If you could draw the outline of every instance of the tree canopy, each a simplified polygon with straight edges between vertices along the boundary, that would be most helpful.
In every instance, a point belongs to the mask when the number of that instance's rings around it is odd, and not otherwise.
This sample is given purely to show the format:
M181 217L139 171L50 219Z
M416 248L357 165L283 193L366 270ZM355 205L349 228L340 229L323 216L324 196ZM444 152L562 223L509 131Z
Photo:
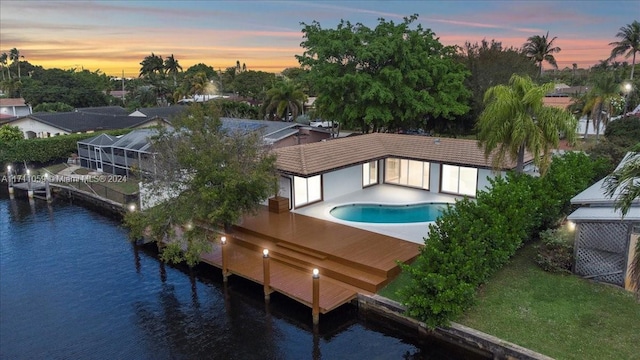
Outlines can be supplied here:
M468 42L459 49L458 58L467 68L471 74L465 81L466 86L470 89L472 93L471 106L472 110L468 115L470 127L474 125L476 120L484 108L483 98L485 93L488 88L501 84L507 84L513 74L535 76L538 71L537 67L526 55L523 50L511 47L507 48L503 47L501 42L494 40L488 41L484 40L479 43L472 44Z
M10 142L17 141L25 139L23 133L18 126L2 125L4 126L0 126L0 143L5 142Z
M335 29L324 29L316 20L311 24L303 24L303 55L295 55L303 68L309 70L308 80L313 83L318 95L315 104L317 114L326 119L338 121L352 128L360 128L365 132L372 130L424 127L430 119L441 118L450 120L470 110L466 103L469 93L463 82L468 73L462 64L454 60L455 48L442 45L431 30L422 28L419 24L412 30L412 25L418 16L412 15L399 24L381 19L374 29L342 20Z
M163 251L162 256L164 260L175 262L186 260L188 264L193 265L198 262L201 253L210 249L211 228L228 226L236 222L245 213L254 211L260 202L272 194L277 179L274 156L264 145L260 133L223 128L216 104L212 102L204 104L193 104L183 115L173 121L174 131L163 129L152 141L157 169L153 182L149 184L150 196L156 199L167 199L147 210L128 214L125 220L131 229L132 238L146 237L157 242L170 239Z
M557 63L553 54L561 51L561 49L553 44L557 37L554 37L549 41L549 34L547 31L546 35L541 36L539 35L535 35L528 38L526 43L522 46L527 56L539 65L539 75L542 76L542 63L545 61L557 69L558 68Z
M528 77L523 77L516 74L511 77L509 85L499 85L489 88L485 95L486 106L477 123L478 139L487 156L496 151L494 167L499 167L507 157L517 162L517 171L522 173L524 160L525 150L533 155L535 163L544 175L550 163L551 150L558 147L560 134L564 134L571 143L575 140L576 126L576 119L566 110L542 105L544 96L552 90L554 85L550 83L538 86Z

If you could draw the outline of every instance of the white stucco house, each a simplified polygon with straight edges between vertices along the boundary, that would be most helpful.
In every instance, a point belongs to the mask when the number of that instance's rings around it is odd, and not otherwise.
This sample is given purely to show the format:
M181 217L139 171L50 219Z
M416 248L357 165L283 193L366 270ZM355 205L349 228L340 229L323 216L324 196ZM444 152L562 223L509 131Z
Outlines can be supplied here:
M476 140L472 140L383 133L373 133L275 149L277 156L277 168L281 175L278 195L289 199L289 209L293 210L308 205L332 199L379 184L388 184L422 190L428 192L462 196L475 197L478 190L486 189L490 184L488 179L515 168L516 163L509 163L497 170L492 168L492 157L485 159L484 153ZM528 155L525 162L532 163L532 157Z
M77 133L92 133L98 131L122 129L134 129L167 125L172 117L184 110L184 107L178 106L159 108L139 109L130 114L126 109L118 106L105 106L107 107L80 108L70 112L60 112L54 113L42 112L13 118L3 123L12 126L17 126L23 132L25 139L40 138Z
M28 115L32 113L32 109L30 105L25 103L25 100L21 98L0 98L0 123L2 123L2 120L6 120Z

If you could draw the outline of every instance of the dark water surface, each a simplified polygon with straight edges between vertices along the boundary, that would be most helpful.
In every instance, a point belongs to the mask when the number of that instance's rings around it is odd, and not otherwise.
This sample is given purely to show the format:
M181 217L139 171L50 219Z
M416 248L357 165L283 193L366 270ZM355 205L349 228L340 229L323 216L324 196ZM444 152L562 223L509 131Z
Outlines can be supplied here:
M51 206L40 200L30 203L25 199L9 200L4 193L0 198L0 359L467 359L468 355L454 353L452 349L413 338L380 320L359 318L356 308L349 305L320 318L320 329L312 330L310 310L275 293L267 306L263 300L262 287L232 276L227 287L222 283L219 269L203 266L192 269L165 265L157 260L155 249L138 247L128 242L126 230L122 228L119 221L62 200L56 200Z

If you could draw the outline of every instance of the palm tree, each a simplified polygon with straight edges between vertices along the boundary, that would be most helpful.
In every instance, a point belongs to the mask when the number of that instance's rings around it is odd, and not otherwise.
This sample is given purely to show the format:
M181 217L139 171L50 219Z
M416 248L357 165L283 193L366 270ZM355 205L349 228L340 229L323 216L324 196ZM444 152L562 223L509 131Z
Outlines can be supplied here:
M506 156L516 163L516 171L523 172L525 150L529 152L534 156L534 162L540 170L541 174L545 174L551 159L551 150L558 147L561 132L571 142L575 141L576 120L568 110L543 106L543 97L554 88L554 83L549 83L538 86L527 76L522 76L515 74L511 77L508 85L498 85L490 88L485 92L484 101L486 106L479 118L477 125L479 145L484 147L485 157L494 154L494 167L498 168L502 166Z
M593 77L591 89L587 95L587 100L583 109L583 115L590 113L596 133L596 141L599 140L600 129L601 125L607 126L610 118L614 110L613 103L614 99L619 99L620 83L611 72L603 72ZM588 121L587 121L584 135L586 140L588 125Z
M306 100L306 96L292 81L283 80L267 91L266 114L275 109L278 116L284 115L285 120L289 120L288 115L290 112L294 121L303 108L303 104Z
M182 68L180 64L179 66L178 60L175 59L173 54L170 55L172 56L167 57L164 61L164 68L166 72L170 75L172 75L174 83L174 87L177 86L177 73L182 70Z
M609 45L614 47L611 51L610 61L617 57L624 54L626 58L632 57L632 63L630 80L633 80L634 70L636 57L636 53L640 52L640 24L637 20L629 24L625 27L621 27L616 35L616 37L620 39L620 41L608 43Z
M10 50L10 52L9 56L12 61L12 63L16 65L17 67L18 78L20 78L20 55L19 50L16 49L18 48L14 48Z
M640 198L640 143L638 143L630 153L621 167L616 170L605 179L605 193L610 197L617 196L615 200L615 208L620 209L623 217L628 213L634 201ZM636 242L635 254L631 263L629 275L633 286L636 290L640 292L640 241Z
M8 74L9 70L7 66L8 64L8 54L6 53L2 53L0 56L0 63L1 69L0 67L0 72L2 72L2 76L3 82L5 79L5 75L4 70L6 69ZM10 79L10 74L9 77Z
M554 37L548 42L549 32L543 36L536 35L528 38L526 43L523 45L523 49L527 57L531 58L539 67L539 76L542 77L542 62L545 61L552 65L556 69L558 68L557 63L553 55L553 54L561 51L560 47L554 47L553 42L557 39Z
M160 74L164 72L164 62L161 56L158 56L151 52L151 55L144 58L140 65L141 65L140 74L141 77L147 77L151 76L155 74Z

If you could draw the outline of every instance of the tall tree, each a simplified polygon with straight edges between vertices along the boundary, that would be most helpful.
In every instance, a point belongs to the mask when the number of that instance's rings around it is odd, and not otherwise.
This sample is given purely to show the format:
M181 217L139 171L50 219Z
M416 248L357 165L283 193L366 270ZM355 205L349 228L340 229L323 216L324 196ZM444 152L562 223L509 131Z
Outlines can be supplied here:
M479 43L472 44L468 42L459 49L458 58L468 68L471 74L465 81L466 86L472 91L471 106L472 110L468 115L470 126L472 128L484 107L483 100L485 92L489 87L501 84L507 84L513 74L535 76L538 70L535 64L530 61L521 49L503 47L501 42L493 40L489 42L484 40Z
M468 73L461 64L454 60L455 48L442 45L432 31L419 25L411 29L418 16L414 15L397 24L380 19L374 30L360 24L341 21L335 29L323 29L319 23L303 24L303 55L295 55L303 68L309 69L309 81L313 83L317 92L315 104L317 114L328 120L335 120L352 128L359 128L363 131L402 128L413 122L422 127L431 119L440 118L452 120L470 110L466 102L470 92L464 87L464 80Z
M587 100L583 111L583 115L590 114L592 119L594 128L596 132L596 139L598 142L599 138L601 125L607 126L614 111L614 102L620 99L620 82L613 72L607 71L602 71L595 74L592 79L592 86L586 97ZM588 120L586 121L584 134L585 140L588 133Z
M621 41L612 42L608 45L615 47L611 51L610 61L623 54L627 58L632 57L632 63L630 80L633 80L636 58L636 54L640 52L640 23L636 20L632 22L632 23L620 28L616 36Z
M268 115L269 111L275 110L277 116L282 117L287 121L290 112L294 121L303 109L303 105L306 100L306 95L291 81L285 80L276 84L274 87L267 91L267 97L265 111Z
M14 48L10 50L10 52L9 56L12 61L13 65L15 65L17 68L17 72L19 80L21 78L20 73L20 58L21 56L19 50L16 48Z
M575 141L576 131L576 119L565 109L543 106L543 97L554 88L554 83L549 83L538 86L528 77L524 77L514 74L511 78L508 85L499 85L489 88L485 95L485 101L486 107L479 119L477 126L479 143L484 149L486 158L495 151L494 166L499 168L507 157L516 162L516 171L523 172L525 151L531 153L542 175L545 174L551 159L551 150L558 147L561 132L571 142Z
M254 99L264 100L266 95L267 90L273 87L276 79L275 74L266 72L249 70L250 71L243 71L234 77L230 87L238 96Z
M0 56L0 72L2 72L2 79L4 82L5 78L5 68L7 72L8 73L9 70L7 64L8 66L8 54L6 53L2 53ZM9 79L10 78L10 74L8 74L7 73Z
M523 48L528 57L538 64L539 68L539 76L542 77L542 65L543 61L547 62L555 68L558 69L557 63L553 54L562 51L559 47L554 46L553 43L557 37L554 37L549 41L549 34L547 31L546 35L541 36L537 35L531 36L523 46Z
M273 184L277 181L275 157L263 143L261 134L243 129L227 129L222 126L215 103L211 102L204 104L194 104L181 116L173 121L174 131L163 129L152 141L156 156L156 173L153 183L149 184L152 197L165 200L142 212L130 213L125 220L132 230L131 235L135 238L145 237L157 242L170 239L162 253L163 260L174 262L186 260L189 265L197 264L201 253L210 249L213 235L208 229L215 226L221 229L238 221L243 214L255 211L261 202L273 193Z
M149 56L145 57L141 63L140 62L141 67L139 75L142 77L149 77L155 74L162 74L164 71L164 62L161 56L152 53Z
M175 59L173 54L172 54L164 60L164 69L167 73L168 74L172 76L174 84L174 87L177 86L177 75L181 70L182 72L182 66L177 62L179 61Z

